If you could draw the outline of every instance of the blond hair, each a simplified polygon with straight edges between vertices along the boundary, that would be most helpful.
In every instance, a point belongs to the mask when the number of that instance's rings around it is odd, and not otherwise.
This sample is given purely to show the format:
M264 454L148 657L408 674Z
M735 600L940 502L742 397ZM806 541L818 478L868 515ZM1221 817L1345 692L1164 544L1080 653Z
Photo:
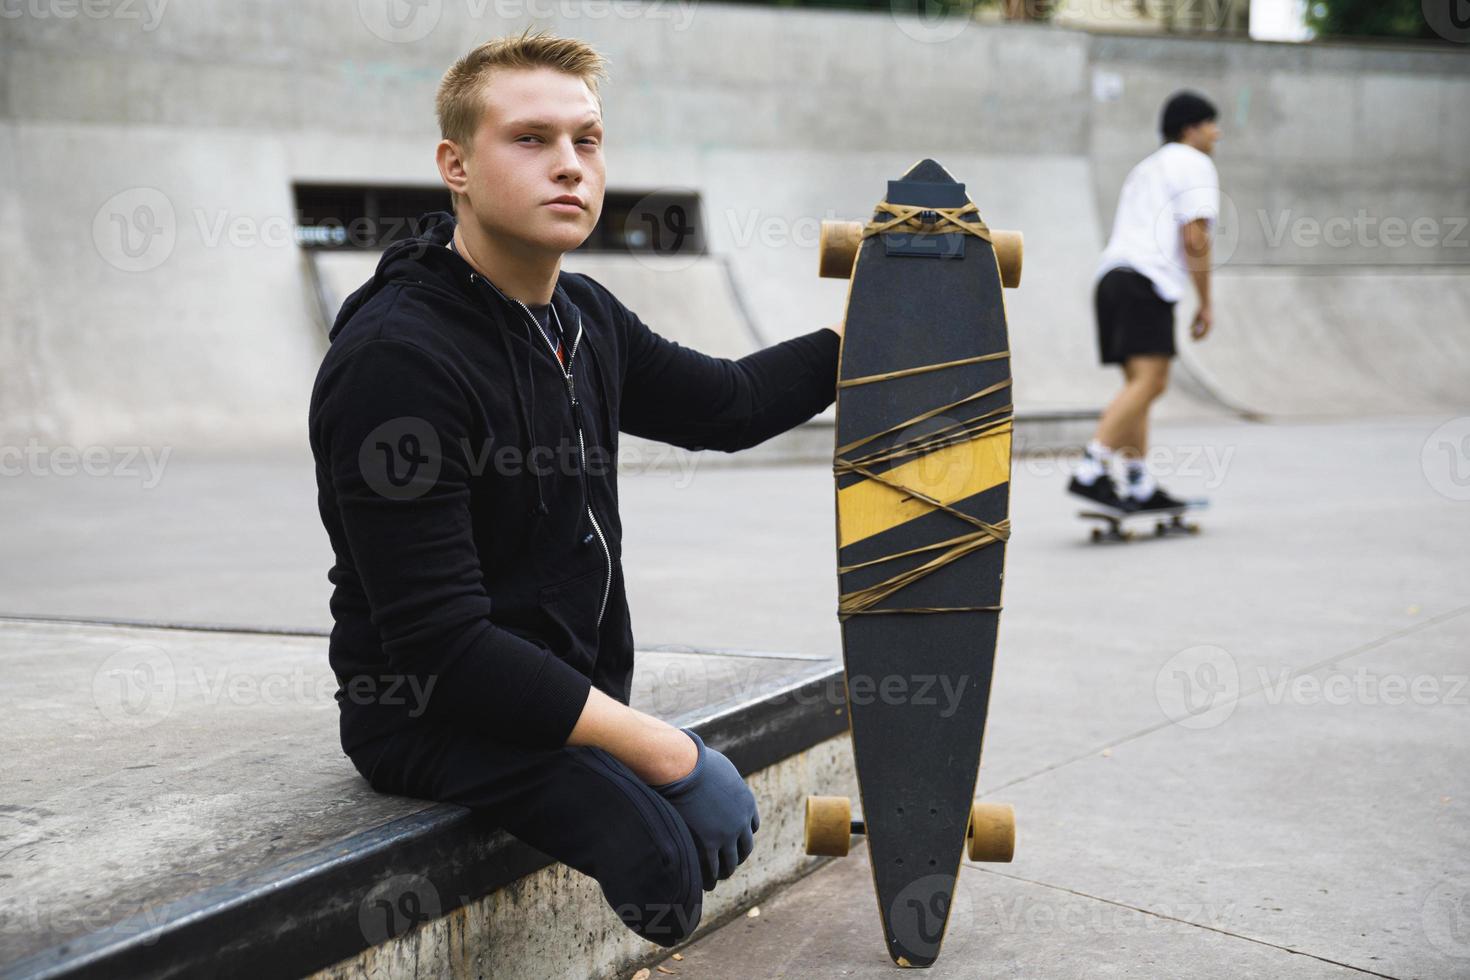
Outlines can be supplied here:
M436 111L442 139L454 141L467 155L484 109L484 88L492 73L498 69L525 69L545 67L581 78L601 105L597 84L607 75L605 58L589 45L576 39L560 37L528 28L522 34L498 38L482 43L454 63L443 76L436 95ZM456 211L460 203L458 194L453 194Z

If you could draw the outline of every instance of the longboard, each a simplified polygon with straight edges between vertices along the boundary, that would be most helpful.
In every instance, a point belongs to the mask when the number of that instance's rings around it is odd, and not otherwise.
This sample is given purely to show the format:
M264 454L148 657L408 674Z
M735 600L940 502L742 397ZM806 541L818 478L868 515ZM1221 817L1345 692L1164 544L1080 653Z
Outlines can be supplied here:
M889 186L870 223L823 223L820 274L851 277L839 371L834 461L840 618L851 731L862 812L855 817L847 797L809 797L805 838L809 854L846 855L854 834L865 834L888 954L899 966L929 966L939 955L962 858L1009 861L1015 845L1011 807L974 801L998 634L1009 507L1012 406L1010 356L1002 286L1019 282L1022 246L1019 234L990 231L981 220L964 188L934 161L924 159Z

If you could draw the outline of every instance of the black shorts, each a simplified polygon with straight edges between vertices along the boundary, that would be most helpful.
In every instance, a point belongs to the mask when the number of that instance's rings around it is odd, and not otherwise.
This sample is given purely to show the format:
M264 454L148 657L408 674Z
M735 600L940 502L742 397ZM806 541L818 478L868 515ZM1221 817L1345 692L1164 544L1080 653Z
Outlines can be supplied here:
M1095 302L1100 358L1103 364L1121 364L1129 357L1139 355L1156 355L1175 356L1174 323L1174 304L1159 298L1150 279L1131 269L1117 268L1108 272L1096 285Z

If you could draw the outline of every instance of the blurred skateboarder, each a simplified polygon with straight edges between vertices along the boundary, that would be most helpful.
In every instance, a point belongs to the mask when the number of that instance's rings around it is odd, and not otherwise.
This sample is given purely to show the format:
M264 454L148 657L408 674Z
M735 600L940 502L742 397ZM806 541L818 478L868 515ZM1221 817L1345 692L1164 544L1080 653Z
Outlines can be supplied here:
M743 450L808 420L835 400L839 333L826 327L729 361L665 340L594 279L561 270L562 257L589 237L602 211L605 181L600 55L580 41L530 33L481 44L448 69L438 92L437 164L456 212L433 214L420 234L387 247L372 279L343 303L312 393L309 421L321 516L334 551L330 661L337 678L341 747L375 790L461 804L599 883L608 905L640 936L668 947L686 938L700 922L703 896L747 860L759 827L756 799L731 761L696 735L629 707L635 645L623 573L615 455L619 431L695 449Z
M1095 304L1101 363L1121 365L1125 386L1103 412L1097 428L1069 484L1068 491L1095 504L1119 510L1167 510L1184 504L1159 487L1146 466L1149 410L1167 387L1171 359L1175 356L1174 308L1193 282L1201 304L1189 331L1196 341L1203 339L1214 325L1211 298L1211 238L1220 203L1218 174L1211 156L1220 135L1215 106L1194 92L1180 91L1166 102L1160 123L1165 144L1136 166L1123 184L1112 233L1099 265ZM1112 471L1116 457L1123 463L1123 479L1115 484Z

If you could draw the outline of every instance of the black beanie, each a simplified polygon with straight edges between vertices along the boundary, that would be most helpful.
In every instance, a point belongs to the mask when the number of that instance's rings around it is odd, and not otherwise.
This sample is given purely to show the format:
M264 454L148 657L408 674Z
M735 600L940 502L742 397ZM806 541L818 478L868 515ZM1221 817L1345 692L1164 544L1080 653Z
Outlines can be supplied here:
M1187 90L1178 92L1171 96L1164 108L1161 123L1162 134L1167 141L1176 141L1189 126L1216 119L1218 115L1216 108L1209 100L1196 93Z

